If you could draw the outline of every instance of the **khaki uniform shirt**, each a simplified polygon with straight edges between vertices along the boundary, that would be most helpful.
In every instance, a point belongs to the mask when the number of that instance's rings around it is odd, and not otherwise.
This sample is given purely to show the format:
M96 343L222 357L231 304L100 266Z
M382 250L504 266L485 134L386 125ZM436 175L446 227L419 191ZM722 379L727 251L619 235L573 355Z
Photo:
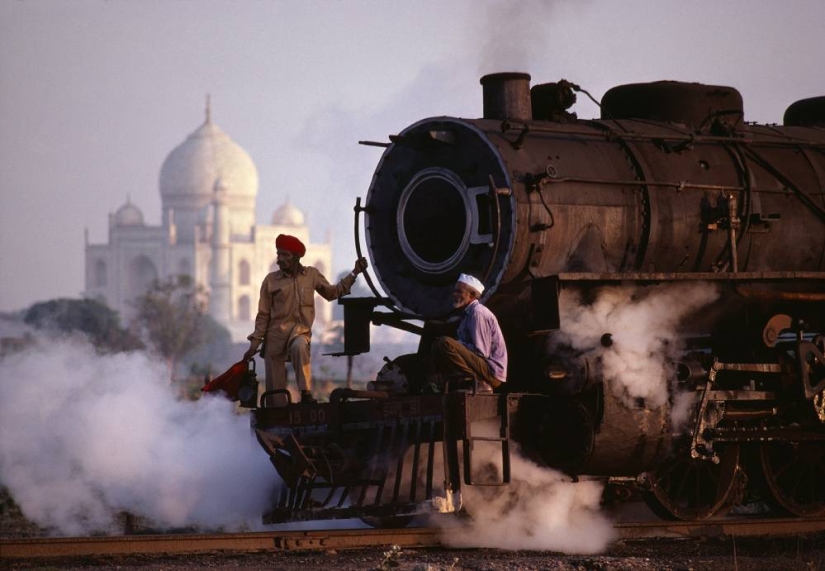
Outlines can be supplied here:
M315 316L314 293L318 292L326 300L331 301L349 293L355 279L350 273L334 286L316 269L308 266L301 266L294 276L287 276L280 270L268 274L262 283L254 331L248 338L251 342L251 347L257 348L266 336L265 356L278 360L288 360L288 345L291 340L300 335L306 336L308 342L311 335L311 329Z

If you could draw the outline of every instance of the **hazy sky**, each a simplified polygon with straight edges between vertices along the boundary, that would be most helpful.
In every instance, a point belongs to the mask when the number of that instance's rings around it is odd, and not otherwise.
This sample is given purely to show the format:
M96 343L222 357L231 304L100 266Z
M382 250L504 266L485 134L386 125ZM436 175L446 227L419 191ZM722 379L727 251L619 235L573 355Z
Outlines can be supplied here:
M314 241L332 232L335 273L352 266L352 208L358 195L364 198L381 149L357 145L358 140L383 140L420 118L440 115L481 116L481 74L500 71L526 71L535 84L565 78L599 96L616 84L667 79L731 85L743 93L746 121L781 122L786 106L798 99L825 94L825 3L821 0L558 0L554 1L434 0L283 1L275 0L0 0L0 311L23 309L36 301L81 295L84 285L84 228L93 244L108 242L108 217L130 197L151 225L160 224L159 170L166 156L203 122L206 93L211 94L213 120L250 154L259 171L258 221L265 224L287 197L306 213ZM583 119L597 116L596 107L582 98L574 109Z

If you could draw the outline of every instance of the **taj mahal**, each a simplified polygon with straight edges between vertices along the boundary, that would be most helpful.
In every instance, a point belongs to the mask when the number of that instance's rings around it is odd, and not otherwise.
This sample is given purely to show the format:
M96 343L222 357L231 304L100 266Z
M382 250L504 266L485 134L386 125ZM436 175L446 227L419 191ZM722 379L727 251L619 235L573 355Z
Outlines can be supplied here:
M85 256L85 297L99 299L118 312L127 324L133 313L131 301L145 292L157 280L163 281L178 275L188 275L208 293L208 310L211 316L230 331L234 342L244 341L253 330L260 285L267 273L277 270L275 240L279 233L293 234L308 247L303 263L316 267L331 281L331 245L328 237L325 243L311 243L304 214L287 200L273 213L270 225L256 224L256 204L259 182L256 166L246 151L212 121L210 107L207 101L205 122L166 156L160 171L159 183L162 205L161 225L146 226L142 211L129 199L109 217L108 244L91 244L86 233ZM316 326L323 328L331 322L332 306L316 297Z

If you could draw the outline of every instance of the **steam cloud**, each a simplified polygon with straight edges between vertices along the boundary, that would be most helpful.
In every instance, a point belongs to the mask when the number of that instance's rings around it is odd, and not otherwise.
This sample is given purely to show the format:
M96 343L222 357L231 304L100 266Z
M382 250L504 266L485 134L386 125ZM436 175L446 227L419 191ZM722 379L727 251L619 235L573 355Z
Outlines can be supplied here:
M196 402L177 400L164 365L141 353L98 356L89 344L80 340L37 341L33 350L7 356L0 364L0 484L7 487L27 518L60 534L83 534L93 532L122 532L116 525L118 511L147 517L156 525L174 527L194 525L235 529L260 525L260 517L278 478L250 433L248 416L235 414L234 405L222 397L209 396Z
M511 484L504 487L484 487L462 486L463 501L472 519L462 526L445 530L442 539L445 544L456 547L489 547L513 550L547 550L567 553L588 554L603 552L617 535L609 519L600 512L600 501L604 484L594 480L572 482L569 476L537 465L516 454L511 454ZM473 451L474 463L486 463L500 467L500 448L494 451L489 447L476 446Z
M718 298L718 292L715 286L708 284L676 284L643 288L617 287L603 289L592 304L584 304L577 292L563 291L560 300L562 330L556 340L575 349L601 364L601 374L617 396L624 397L628 402L641 397L653 408L663 405L668 399L668 380L672 375L670 362L677 357L680 347L676 342L678 326L685 318ZM604 348L599 341L604 333L612 333L612 345Z

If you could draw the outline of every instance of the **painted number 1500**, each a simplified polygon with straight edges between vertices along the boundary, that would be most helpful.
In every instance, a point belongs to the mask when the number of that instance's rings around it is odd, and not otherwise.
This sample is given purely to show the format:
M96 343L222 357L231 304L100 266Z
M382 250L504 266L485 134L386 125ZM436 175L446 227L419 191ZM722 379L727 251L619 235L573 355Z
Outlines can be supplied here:
M295 425L308 424L321 424L325 422L325 411L320 408L314 408L307 410L294 410L290 411L290 424Z

